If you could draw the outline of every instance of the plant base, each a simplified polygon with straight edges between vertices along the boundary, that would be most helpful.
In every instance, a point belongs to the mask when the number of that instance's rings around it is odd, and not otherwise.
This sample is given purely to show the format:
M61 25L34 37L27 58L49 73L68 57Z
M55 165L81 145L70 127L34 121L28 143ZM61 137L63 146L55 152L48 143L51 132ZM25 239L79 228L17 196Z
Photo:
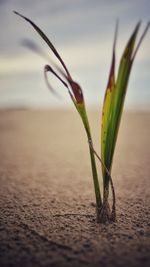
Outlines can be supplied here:
M97 223L104 223L102 224L116 222L116 212L114 207L111 212L110 206L108 202L107 202L103 203L103 204L101 208L96 208L97 219Z

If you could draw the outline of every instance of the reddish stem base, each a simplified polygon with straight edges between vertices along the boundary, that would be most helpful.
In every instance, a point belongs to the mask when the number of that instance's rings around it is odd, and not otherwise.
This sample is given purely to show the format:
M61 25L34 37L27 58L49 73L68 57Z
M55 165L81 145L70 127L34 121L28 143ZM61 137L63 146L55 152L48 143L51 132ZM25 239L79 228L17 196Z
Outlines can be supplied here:
M108 202L109 201L105 202L104 202L101 208L96 208L97 219L97 223L104 223L102 224L116 222L116 212L115 207L112 207L112 211L111 212L110 206Z

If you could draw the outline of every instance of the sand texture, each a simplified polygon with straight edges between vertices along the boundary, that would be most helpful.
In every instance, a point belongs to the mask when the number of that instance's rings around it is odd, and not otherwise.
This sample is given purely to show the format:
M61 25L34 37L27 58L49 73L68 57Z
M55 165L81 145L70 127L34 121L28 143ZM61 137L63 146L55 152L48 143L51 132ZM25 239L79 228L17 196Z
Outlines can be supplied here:
M124 113L116 149L112 174L116 190L117 202L117 222L109 225L98 225L95 220L94 194L86 136L79 117L76 111L16 110L16 111L0 111L0 266L26 267L83 267L106 267L130 267L150 266L150 242L148 230L150 225L149 208L150 147L149 143L150 131L150 113ZM91 111L89 115L92 127L95 147L99 153L100 147L99 143L100 137L100 120L98 111ZM101 180L101 171L99 166L99 175Z

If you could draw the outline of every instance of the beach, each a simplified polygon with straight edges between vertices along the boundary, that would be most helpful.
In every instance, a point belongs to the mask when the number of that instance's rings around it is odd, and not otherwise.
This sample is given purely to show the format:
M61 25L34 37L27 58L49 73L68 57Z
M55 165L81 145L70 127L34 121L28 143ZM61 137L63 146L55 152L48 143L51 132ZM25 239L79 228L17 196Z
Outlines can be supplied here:
M113 164L112 175L116 192L117 206L117 222L105 225L96 223L95 202L87 139L81 120L75 110L44 110L12 109L0 111L0 266L22 267L26 266L30 267L78 267L82 266L97 267L103 266L114 267L130 267L150 266L150 244L149 231L150 221L149 212L150 202L149 187L150 165L150 148L149 144L150 128L150 112L124 112L119 133ZM89 110L89 116L95 148L100 155L100 110ZM97 160L100 183L102 188L101 166Z

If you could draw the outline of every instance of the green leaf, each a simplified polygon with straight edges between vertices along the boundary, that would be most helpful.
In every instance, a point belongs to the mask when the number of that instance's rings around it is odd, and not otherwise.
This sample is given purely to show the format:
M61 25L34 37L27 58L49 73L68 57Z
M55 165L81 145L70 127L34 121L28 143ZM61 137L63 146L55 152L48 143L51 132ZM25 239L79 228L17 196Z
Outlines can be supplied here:
M103 109L106 113L103 113L103 121L105 124L105 126L103 126L102 137L103 135L103 143L101 151L102 155L102 159L104 160L104 163L109 171L110 172L111 172L112 162L116 143L119 127L123 108L126 92L129 78L132 65L132 57L136 38L140 25L140 23L138 23L126 46L126 47L122 56L120 64L117 79L115 83L115 80L112 86L110 91L107 87L106 92L106 97L104 101L104 105ZM103 170L104 190L105 188L107 192L108 191L109 181L109 177L105 170ZM112 71L111 78L112 76L113 78L114 74Z
M112 91L115 85L115 50L117 35L118 28L118 24L117 23L116 28L114 42L113 47L113 51L112 60L109 77L107 86L106 88L104 100L102 112L102 117L101 134L101 157L103 162L105 162L105 151L107 134L110 118L110 110L112 94ZM103 175L105 170L102 164L102 167Z

